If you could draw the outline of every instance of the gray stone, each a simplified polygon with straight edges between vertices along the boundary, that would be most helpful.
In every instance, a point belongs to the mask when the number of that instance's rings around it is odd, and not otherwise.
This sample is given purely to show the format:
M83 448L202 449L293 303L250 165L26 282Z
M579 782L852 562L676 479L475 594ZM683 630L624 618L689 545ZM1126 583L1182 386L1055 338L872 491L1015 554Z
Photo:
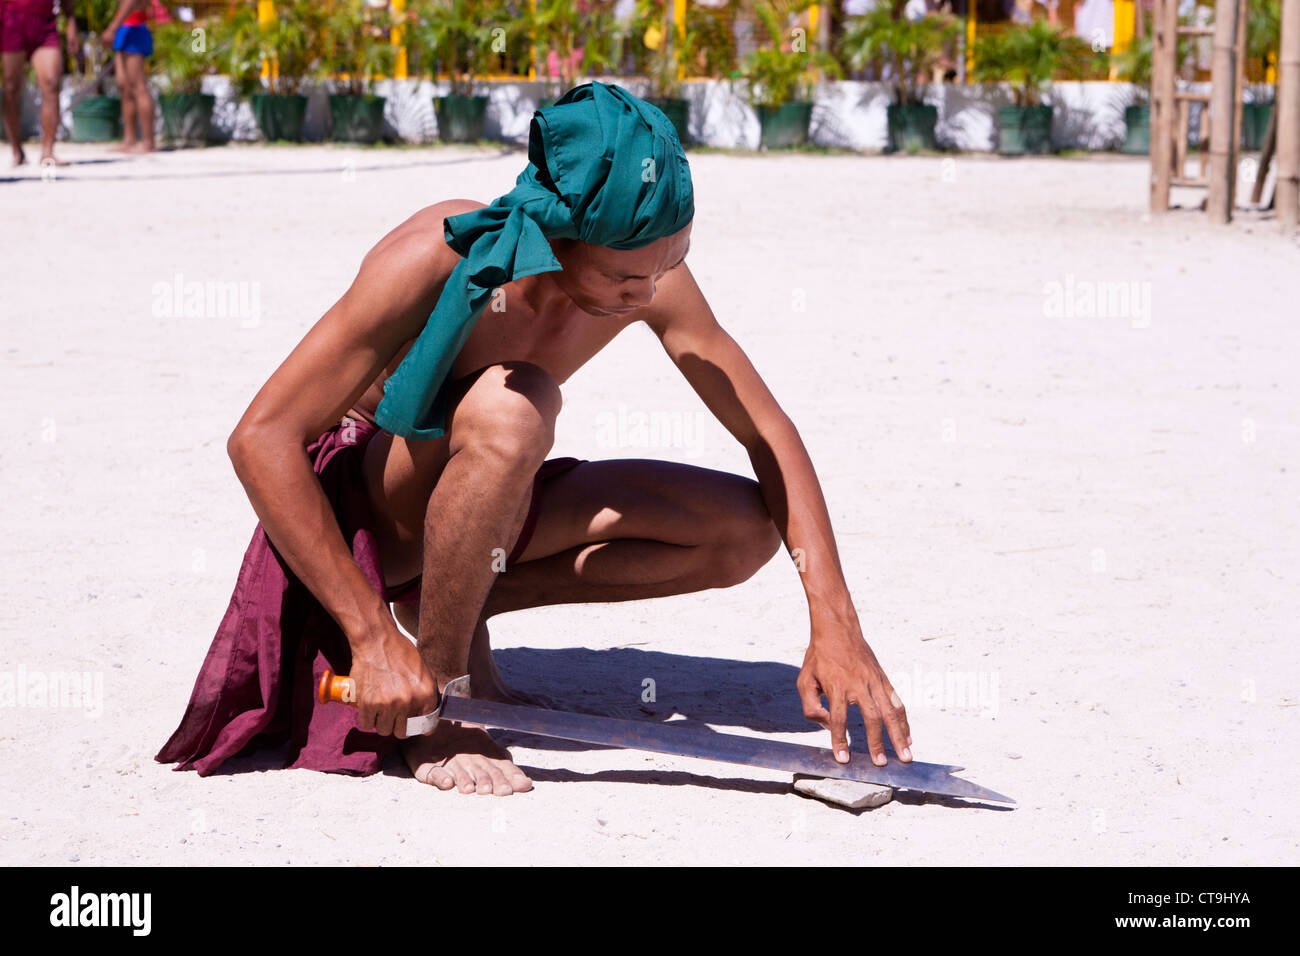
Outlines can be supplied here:
M799 794L852 809L871 808L878 807L892 800L894 793L893 787L841 779L818 778L802 774L794 774L794 789Z

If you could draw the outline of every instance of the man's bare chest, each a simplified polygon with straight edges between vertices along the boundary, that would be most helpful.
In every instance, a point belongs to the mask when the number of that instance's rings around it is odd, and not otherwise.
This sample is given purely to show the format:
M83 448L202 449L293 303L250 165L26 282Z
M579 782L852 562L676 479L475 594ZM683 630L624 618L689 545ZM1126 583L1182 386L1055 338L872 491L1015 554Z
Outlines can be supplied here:
M512 361L526 361L543 368L561 385L636 319L626 316L593 316L572 305L537 313L507 286L489 304L480 317L452 367L451 380L458 379L486 366ZM414 339L402 346L352 409L371 422L383 395L383 384L396 370L413 343Z

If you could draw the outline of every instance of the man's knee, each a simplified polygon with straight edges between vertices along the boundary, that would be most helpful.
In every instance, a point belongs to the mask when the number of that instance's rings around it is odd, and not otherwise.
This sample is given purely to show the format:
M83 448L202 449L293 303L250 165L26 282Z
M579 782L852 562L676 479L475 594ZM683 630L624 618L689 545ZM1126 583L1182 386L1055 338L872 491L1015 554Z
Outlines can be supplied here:
M469 389L454 411L452 423L453 446L472 447L481 452L494 455L506 463L536 469L553 446L555 425L562 403L559 386L545 370L529 362L507 362L487 368Z
M711 551L717 583L715 587L729 587L742 583L767 564L781 546L782 540L762 497L760 485L751 479L737 478L736 505L726 514L718 516L718 536Z

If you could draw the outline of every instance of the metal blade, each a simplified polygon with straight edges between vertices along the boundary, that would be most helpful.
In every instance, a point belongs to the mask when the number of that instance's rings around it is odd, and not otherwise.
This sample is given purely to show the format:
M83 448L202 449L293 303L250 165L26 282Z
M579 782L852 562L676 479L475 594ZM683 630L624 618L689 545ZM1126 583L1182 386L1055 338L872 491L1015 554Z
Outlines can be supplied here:
M951 766L892 760L883 767L876 767L867 755L858 754L847 764L837 763L830 750L800 744L715 732L708 728L587 715L473 699L444 694L439 718L593 744L698 758L832 778L847 779L936 794L1013 804L1015 800L951 775ZM421 732L419 722L427 719L417 717L408 722L408 734Z

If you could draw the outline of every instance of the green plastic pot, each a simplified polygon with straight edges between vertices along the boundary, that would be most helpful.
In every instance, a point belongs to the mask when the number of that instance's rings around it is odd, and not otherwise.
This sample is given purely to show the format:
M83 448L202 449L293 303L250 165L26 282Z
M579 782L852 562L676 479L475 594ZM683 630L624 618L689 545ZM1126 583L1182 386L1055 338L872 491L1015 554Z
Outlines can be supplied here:
M1243 107L1242 124L1242 148L1247 151L1261 151L1273 104L1268 103L1244 103Z
M791 101L775 107L759 104L756 109L760 124L760 148L784 148L807 143L812 109L812 102Z
M1150 107L1146 105L1132 105L1127 107L1124 114L1125 124L1125 138L1120 152L1127 154L1140 155L1150 154Z
M485 123L488 100L487 96L471 96L449 95L434 98L434 108L437 119L439 139L444 142L474 142L485 138Z
M159 95L159 104L164 126L164 134L169 140L185 145L205 145L209 139L212 115L215 107L216 96L208 94L177 94L167 93Z
M308 100L306 96L256 93L252 97L252 108L258 126L265 140L270 141L280 141L301 142L303 138L303 129Z
M383 115L386 98L377 96L329 95L329 101L334 141L372 145L381 139L383 126Z
M73 108L71 139L75 142L105 142L120 139L122 135L121 116L121 103L119 98L104 96L88 96Z
M689 138L688 129L690 101L683 98L647 98L646 102L662 111L672 124L682 144L686 144Z
M937 149L935 132L938 115L937 106L921 104L890 104L887 108L887 123L891 149L895 151L906 151L933 150Z
M1029 107L1003 106L997 109L997 119L999 143L998 152L1003 155L1044 154L1051 152L1051 132L1053 109L1049 104Z

